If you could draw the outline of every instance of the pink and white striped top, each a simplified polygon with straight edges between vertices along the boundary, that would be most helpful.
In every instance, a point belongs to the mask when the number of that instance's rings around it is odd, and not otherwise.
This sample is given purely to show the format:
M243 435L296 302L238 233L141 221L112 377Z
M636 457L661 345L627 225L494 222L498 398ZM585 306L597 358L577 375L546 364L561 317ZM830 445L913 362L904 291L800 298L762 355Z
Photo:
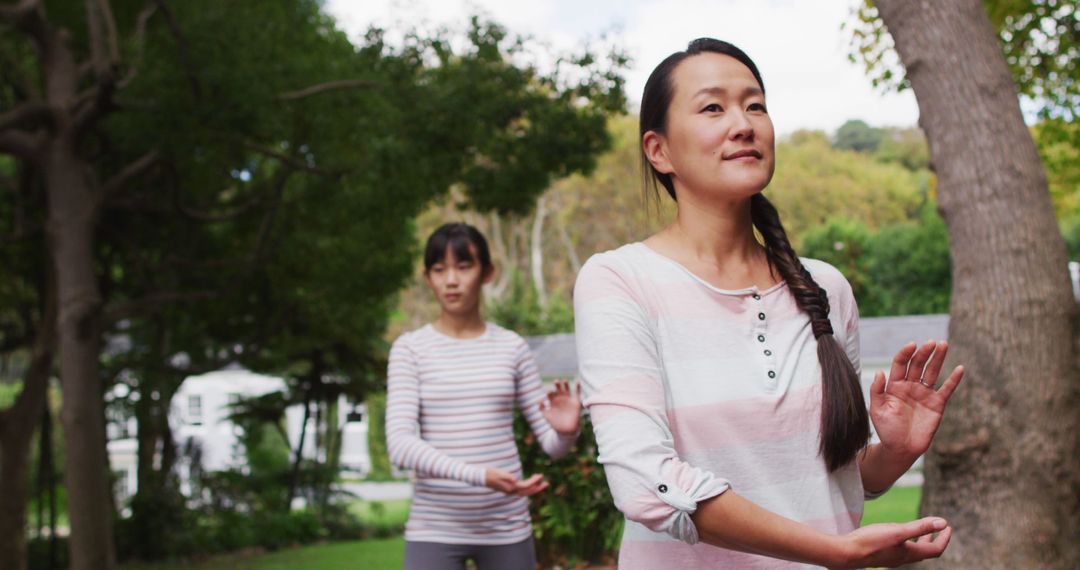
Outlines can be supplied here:
M555 458L567 453L577 436L560 436L537 409L545 394L535 361L525 341L518 334L488 322L485 333L473 339L456 339L437 332L430 324L397 338L390 351L388 371L387 437L390 459L396 465L416 471L415 491L405 534L406 540L452 544L512 544L531 537L531 522L526 498L504 494L484 486L484 467L496 467L521 477L522 470L513 434L513 406L520 407L543 450Z
M781 515L834 534L856 529L862 516L864 494L857 462L830 474L819 454L821 374L809 318L798 309L784 282L767 289L720 290L702 280L681 265L638 242L592 257L580 271L574 293L577 348L585 395L612 495L627 519L618 561L621 570L668 568L800 568L804 565L700 544L691 516L699 502L732 488L752 502ZM858 370L858 313L849 283L835 268L819 260L803 259L803 264L828 294L834 333Z

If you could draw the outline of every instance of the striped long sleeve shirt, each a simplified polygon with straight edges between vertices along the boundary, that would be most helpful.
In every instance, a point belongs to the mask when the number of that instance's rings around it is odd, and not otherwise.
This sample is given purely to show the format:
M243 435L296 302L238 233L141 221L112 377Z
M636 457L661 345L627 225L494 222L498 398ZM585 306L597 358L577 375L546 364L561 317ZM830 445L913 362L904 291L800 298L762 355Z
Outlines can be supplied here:
M512 544L531 537L531 522L526 498L501 493L484 486L484 468L494 467L522 477L522 469L513 434L513 407L519 406L543 450L555 458L568 452L577 436L561 436L549 424L537 408L546 395L534 360L526 342L517 334L489 322L483 335L470 339L456 339L439 333L430 324L399 337L391 347L388 370L387 435L390 458L395 465L415 471L415 491L405 534L405 540L451 544Z
M724 549L698 542L698 534L691 517L698 503L732 489L763 508L835 535L856 529L862 516L864 493L857 461L830 474L820 456L821 371L809 319L798 307L784 282L767 289L718 290L682 266L639 242L592 257L581 270L575 289L576 340L585 397L613 498L627 520L619 556L619 569L764 568L802 568L800 564ZM835 336L858 370L858 312L849 284L833 266L808 258L803 262L817 283L827 291Z

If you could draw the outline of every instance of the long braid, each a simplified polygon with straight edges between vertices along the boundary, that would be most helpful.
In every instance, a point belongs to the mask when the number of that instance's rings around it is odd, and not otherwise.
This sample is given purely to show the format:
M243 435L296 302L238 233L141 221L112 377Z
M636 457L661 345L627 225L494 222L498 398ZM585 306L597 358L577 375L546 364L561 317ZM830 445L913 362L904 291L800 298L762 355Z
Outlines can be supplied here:
M828 316L830 309L826 291L815 282L791 246L776 209L761 193L751 198L751 212L753 224L762 235L769 262L787 283L799 308L809 315L813 333L817 341L817 352L822 371L822 406L820 451L830 472L834 471L849 463L869 439L869 421L859 379L851 361L835 338Z

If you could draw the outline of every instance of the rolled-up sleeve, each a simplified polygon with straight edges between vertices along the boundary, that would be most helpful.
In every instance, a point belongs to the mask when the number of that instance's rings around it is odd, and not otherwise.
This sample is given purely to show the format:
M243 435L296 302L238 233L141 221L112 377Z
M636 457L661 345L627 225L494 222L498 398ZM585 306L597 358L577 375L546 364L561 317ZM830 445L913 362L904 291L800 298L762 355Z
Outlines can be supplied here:
M599 450L598 461L603 464L615 505L628 519L691 544L698 542L697 530L690 516L696 511L697 503L721 494L731 486L727 480L682 461L677 454L667 416L663 369L652 322L643 299L630 280L618 268L608 264L601 255L590 258L579 274L574 293L575 331L580 371L585 393L585 403L593 423Z

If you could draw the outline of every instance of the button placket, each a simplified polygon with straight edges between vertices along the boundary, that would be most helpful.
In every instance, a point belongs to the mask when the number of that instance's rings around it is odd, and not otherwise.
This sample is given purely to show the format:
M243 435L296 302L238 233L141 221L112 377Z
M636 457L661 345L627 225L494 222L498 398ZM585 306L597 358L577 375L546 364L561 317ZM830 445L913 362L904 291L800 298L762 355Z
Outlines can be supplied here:
M764 372L766 385L771 389L777 385L777 379L778 373L774 353L770 347L768 340L767 329L767 314L761 300L761 295L756 291L750 295L757 310L754 330L754 334L759 346L760 353L764 358Z

